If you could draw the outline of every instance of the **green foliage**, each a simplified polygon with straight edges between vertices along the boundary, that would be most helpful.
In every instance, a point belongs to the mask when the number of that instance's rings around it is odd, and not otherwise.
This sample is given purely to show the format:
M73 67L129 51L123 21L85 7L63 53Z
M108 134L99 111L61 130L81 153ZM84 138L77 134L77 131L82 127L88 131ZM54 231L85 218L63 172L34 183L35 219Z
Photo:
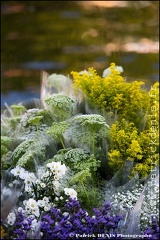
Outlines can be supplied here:
M99 77L93 68L89 68L88 71L84 71L80 73L76 72L72 72L75 89L80 89L82 90L91 106L98 106L111 126L108 157L109 157L108 163L114 173L124 164L126 160L134 161L134 165L132 173L134 175L137 171L141 177L147 176L153 167L158 164L158 155L159 131L158 133L159 125L159 84L155 83L149 91L142 89L143 82L134 81L128 84L116 68L117 67L113 62L110 67L110 73L104 78ZM88 139L86 134L85 138L83 139ZM91 140L93 138L88 135ZM152 163L154 157L154 164Z
M74 189L78 192L78 195L81 200L82 204L83 205L90 211L92 210L94 206L97 206L100 202L98 189L99 188L95 187L94 182L92 182L90 181L92 177L91 173L90 172L89 168L88 168L81 170L82 171L76 173L72 178L71 176L69 183L72 185L74 185Z
M92 175L93 179L95 177L95 173L100 166L100 160L97 160L94 155L90 155L90 153L80 148L73 148L75 149L69 148L70 149L66 149L58 151L56 155L51 159L46 162L59 161L66 165L72 170L75 172L73 173L77 173L83 170L88 169Z
M28 140L24 141L16 147L14 151L13 150L12 158L15 165L19 159L27 152L28 152L28 149L33 142L33 140Z
M57 94L53 95L47 99L45 101L47 105L47 108L50 112L52 116L55 121L63 121L70 117L72 114L73 109L73 105L74 101L69 97L65 95L60 94Z
M5 154L6 153L7 153L9 147L12 141L12 138L7 136L3 136L2 134L1 139L1 148L2 146L1 151L1 155Z
M83 158L83 161L80 157L75 164L75 161L74 164L72 166L73 170L76 172L87 169L90 169L90 172L93 173L97 171L98 167L100 167L100 161L95 159L94 155L93 154L89 156L91 157L85 158L87 159ZM70 150L69 152L73 152L72 153L76 151L73 151L78 149L72 149L74 150ZM70 161L67 162L70 162L73 160L71 158Z
M18 116L24 114L26 110L26 108L22 105L11 105L10 108L12 109L13 113L14 116Z
M106 122L104 117L98 114L88 114L84 115L80 115L76 116L72 119L72 124L71 126L66 133L67 137L70 138L73 143L77 141L78 139L78 144L82 144L82 146L87 145L94 155L96 146L98 140L102 140L102 138L107 138L109 135L109 127L107 123Z
M43 118L43 116L36 116L34 117L29 119L28 122L29 124L34 125L37 127L39 127L37 126L41 123L40 122Z
M35 172L36 167L35 162L36 160L36 164L43 164L43 163L46 159L46 145L42 142L41 142L37 141L39 142L35 142L31 144L30 144L26 152L19 158L17 163L16 165L23 167L28 170L34 170Z
M54 138L55 141L60 141L64 149L65 147L63 140L63 134L67 129L69 125L70 124L65 121L62 122L57 122L59 123L53 122L53 123L51 127L45 132L50 135Z
M8 151L7 147L3 145L1 147L1 156L7 153Z
M81 170L81 171L76 173L70 180L70 183L73 184L77 183L78 182L83 183L87 182L87 179L90 178L91 178L91 174L88 168L87 169Z
M50 113L48 113L50 112L46 110L48 109L40 109L38 113L37 112L37 116L43 116L42 123L46 124L47 126L51 126L53 122L53 120Z
M42 163L45 159L46 147L46 143L42 141L27 140L25 141L24 141L16 147L12 154L12 157L13 165L18 165L24 167L24 168L29 170L34 169L35 171L35 164L34 160L38 161L38 163Z
M98 183L107 176L111 177L128 161L134 164L131 171L131 177L138 173L140 178L146 177L155 166L158 165L159 141L159 118L158 113L159 109L158 94L159 88L158 83L154 84L149 92L141 89L143 83L135 81L128 84L116 69L114 64L111 64L110 70L110 74L103 78L97 75L96 71L91 67L88 72L84 71L80 73L72 72L74 79L74 86L81 89L85 95L91 107L98 106L101 110L101 114L83 114L75 115L74 109L75 103L72 99L65 95L58 94L52 96L45 100L46 105L45 109L41 109L35 108L27 110L21 106L12 105L9 113L11 112L10 116L4 115L2 120L2 135L1 139L2 145L2 168L6 169L11 166L16 165L22 166L26 169L36 171L39 165L45 165L49 162L58 161L64 164L71 170L66 181L68 185L74 187L78 193L78 197L84 206L90 209L95 206L100 202L99 196L99 187Z

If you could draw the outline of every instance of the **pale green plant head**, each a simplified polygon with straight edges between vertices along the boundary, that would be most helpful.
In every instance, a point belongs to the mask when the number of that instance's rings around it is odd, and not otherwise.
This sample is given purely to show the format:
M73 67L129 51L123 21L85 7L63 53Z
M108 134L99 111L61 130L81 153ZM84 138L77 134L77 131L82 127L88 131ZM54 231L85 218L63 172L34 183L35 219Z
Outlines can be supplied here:
M109 131L110 127L109 126L106 122L104 117L98 114L87 114L85 115L78 115L74 117L71 121L72 121L72 125L71 126L66 132L66 137L70 139L70 141L82 147L86 146L84 145L88 146L88 147L93 154L95 150L95 146L98 140L102 141L102 138L108 138L109 136Z
M47 105L47 108L55 121L63 121L70 117L72 114L74 106L74 100L67 96L62 94L57 94L53 95L47 99L45 101Z

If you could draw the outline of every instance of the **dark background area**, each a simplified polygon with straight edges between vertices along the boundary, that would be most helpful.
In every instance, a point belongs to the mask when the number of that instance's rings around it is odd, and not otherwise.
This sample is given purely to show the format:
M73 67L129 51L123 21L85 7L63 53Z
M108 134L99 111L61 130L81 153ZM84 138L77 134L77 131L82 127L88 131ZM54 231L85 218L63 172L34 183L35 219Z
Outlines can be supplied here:
M41 70L45 70L50 74L55 73L59 74L69 75L72 70L79 71L93 67L97 70L98 74L102 75L104 69L108 67L112 61L117 65L121 65L124 69L123 76L127 77L127 81L138 80L145 81L147 88L159 79L159 1L1 1L1 106L3 109L5 101L8 105L35 98L39 98L40 94L41 78L40 80Z

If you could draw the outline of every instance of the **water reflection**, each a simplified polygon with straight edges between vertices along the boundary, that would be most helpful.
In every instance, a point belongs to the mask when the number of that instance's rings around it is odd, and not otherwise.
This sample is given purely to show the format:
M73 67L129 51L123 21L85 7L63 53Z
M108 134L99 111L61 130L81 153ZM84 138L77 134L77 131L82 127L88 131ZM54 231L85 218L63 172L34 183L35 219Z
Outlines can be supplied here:
M97 70L98 74L102 75L103 70L110 65L111 61L119 65L123 65L125 76L145 80L147 84L151 84L159 79L159 37L158 33L159 25L159 1L74 1L9 1L1 1L2 9L2 32L1 36L2 56L2 71L1 75L2 79L1 87L2 91L2 97L1 106L6 102L10 104L18 100L26 100L35 96L39 96L40 88L40 71L43 70L53 73L70 74L71 70L80 71L92 66Z
M65 63L61 62L48 62L42 61L44 62L29 62L21 64L21 67L27 69L47 69L45 70L52 69L57 69L55 70L63 69L66 65Z

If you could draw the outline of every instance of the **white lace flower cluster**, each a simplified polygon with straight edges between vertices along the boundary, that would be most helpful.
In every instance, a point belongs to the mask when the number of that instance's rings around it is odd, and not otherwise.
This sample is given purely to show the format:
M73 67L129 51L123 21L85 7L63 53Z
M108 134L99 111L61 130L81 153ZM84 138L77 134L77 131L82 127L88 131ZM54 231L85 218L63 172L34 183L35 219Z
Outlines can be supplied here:
M115 211L122 211L120 212L132 211L140 197L140 196L144 194L144 200L143 200L140 212L140 227L142 231L148 227L151 223L151 216L153 216L159 219L159 200L158 202L159 196L159 188L158 183L153 187L151 180L147 182L146 187L146 188L141 184L135 184L137 185L133 189L117 193L112 195L112 200L111 204ZM141 192L145 189L144 193Z
M19 166L16 166L16 168L12 169L11 172L15 177L19 177L20 179L24 180L25 186L25 191L29 193L31 193L33 191L32 187L33 183L34 185L37 179L35 175L34 174L34 173L26 171L25 169Z
M64 199L61 195L62 191L66 195L71 197L77 199L77 193L74 189L70 188L66 188L62 185L62 187L60 181L63 177L65 180L65 175L67 170L68 170L65 164L61 164L61 162L51 162L46 165L46 172L44 168L39 170L38 179L34 174L34 173L26 171L25 169L19 166L17 166L13 169L11 170L11 174L12 174L17 178L19 178L24 181L24 190L28 193L29 199L24 200L23 202L24 208L18 208L18 211L22 211L26 216L34 219L35 218L39 218L41 214L41 211L49 211L52 205L54 205L51 198L52 193L54 193L56 197L55 196L55 201L57 201L58 197L62 200ZM8 215L7 220L9 225L13 225L16 219L16 215L13 211ZM45 188L47 188L47 195L42 194ZM39 196L38 198L37 200L37 196ZM36 188L36 193L35 191Z
M147 185L145 198L142 204L142 207L140 211L141 216L140 217L140 223L141 229L146 229L151 223L151 216L153 216L159 219L159 182L158 182L153 185L152 181L150 180Z
M135 204L140 196L141 193L143 189L143 185L142 184L138 185L138 183L135 188L136 189L129 190L131 191L127 190L125 193L124 191L120 192L117 193L112 195L112 205L114 209L118 210L120 207L120 210L132 210Z
M25 211L24 209L25 214L29 215L31 217L39 217L40 215L40 208L44 210L45 211L49 211L51 207L51 203L49 202L49 198L45 197L42 198L44 199L36 201L35 199L31 198L28 200L24 200L23 203L25 207Z
M16 214L14 212L10 212L7 217L7 223L12 226L14 223L16 219Z
M77 199L77 193L74 189L70 188L64 188L64 191L67 196L69 196L74 199Z
M65 164L61 164L61 162L50 162L52 163L48 163L46 166L49 170L50 168L50 171L54 174L54 178L55 180L59 180L66 172L67 168L66 168Z

